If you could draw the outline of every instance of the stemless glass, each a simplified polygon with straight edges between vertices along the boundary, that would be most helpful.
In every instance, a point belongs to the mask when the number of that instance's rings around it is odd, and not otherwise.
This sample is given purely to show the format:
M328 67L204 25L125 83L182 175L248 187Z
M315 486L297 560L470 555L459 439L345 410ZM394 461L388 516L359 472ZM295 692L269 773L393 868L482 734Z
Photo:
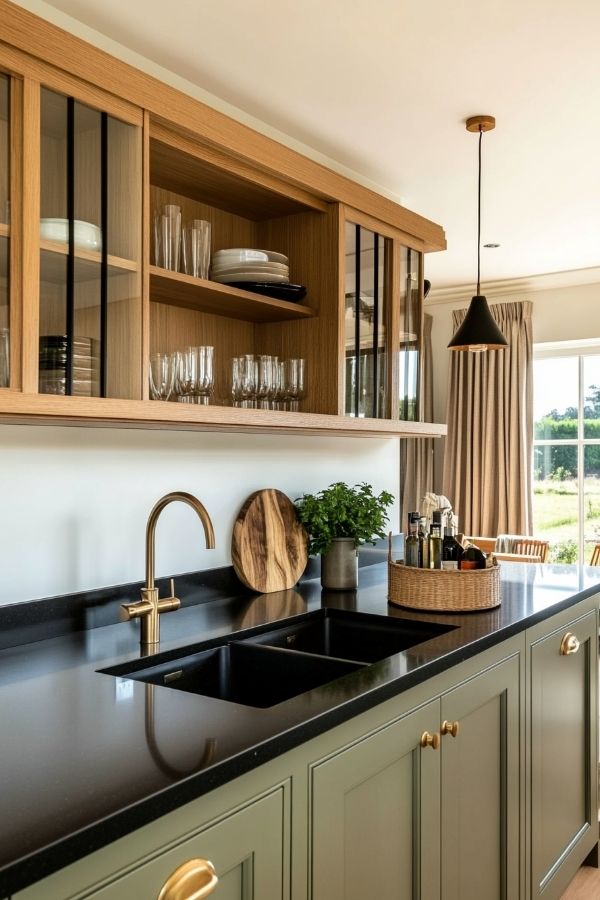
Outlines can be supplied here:
M193 349L196 355L196 369L197 373L196 390L196 394L198 398L203 398L201 402L208 402L208 398L211 396L214 384L214 348L211 346L200 346Z
M293 358L285 361L285 393L289 403L289 409L292 411L298 411L299 407L299 401L305 396L305 359L301 358Z
M196 219L184 227L183 234L183 258L184 272L189 275L205 279L209 276L211 241L211 225L209 221Z
M175 355L175 391L177 395L177 401L185 403L194 403L193 398L196 390L197 378L197 358L193 348L189 348L185 351L178 351Z
M239 407L250 408L254 406L256 395L256 387L257 367L253 354L246 354L232 359L232 394L234 405Z
M174 271L179 271L179 267L181 243L181 208L176 205L170 204L164 206L164 210L161 219L161 242L162 266L167 269Z
M156 353L151 355L149 369L149 379L150 397L154 400L168 400L173 391L175 371L173 356L169 354Z
M274 381L273 358L269 355L259 355L256 360L256 397L258 408L268 409L270 401L273 395Z

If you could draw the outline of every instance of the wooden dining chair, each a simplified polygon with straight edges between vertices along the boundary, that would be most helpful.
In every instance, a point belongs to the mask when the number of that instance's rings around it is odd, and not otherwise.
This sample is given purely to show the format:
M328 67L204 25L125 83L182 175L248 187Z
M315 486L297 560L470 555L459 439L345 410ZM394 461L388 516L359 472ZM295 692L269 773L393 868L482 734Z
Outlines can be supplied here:
M515 542L513 546L513 553L521 555L529 555L538 556L541 558L541 562L546 562L548 553L549 542L532 538L525 538Z
M596 543L594 547L590 561L590 566L600 566L600 543Z

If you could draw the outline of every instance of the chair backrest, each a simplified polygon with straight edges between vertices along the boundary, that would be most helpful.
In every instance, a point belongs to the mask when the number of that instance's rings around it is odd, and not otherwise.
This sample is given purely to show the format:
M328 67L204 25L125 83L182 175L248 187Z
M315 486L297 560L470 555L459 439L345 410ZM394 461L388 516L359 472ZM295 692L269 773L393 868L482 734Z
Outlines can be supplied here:
M596 543L594 547L590 562L590 565L595 566L600 566L600 543Z
M504 561L509 562L532 563L540 563L542 560L540 555L522 554L499 553L495 553L496 560L502 562Z
M548 541L533 539L535 538L526 538L514 542L513 551L515 554L540 556L542 562L546 562L549 545Z

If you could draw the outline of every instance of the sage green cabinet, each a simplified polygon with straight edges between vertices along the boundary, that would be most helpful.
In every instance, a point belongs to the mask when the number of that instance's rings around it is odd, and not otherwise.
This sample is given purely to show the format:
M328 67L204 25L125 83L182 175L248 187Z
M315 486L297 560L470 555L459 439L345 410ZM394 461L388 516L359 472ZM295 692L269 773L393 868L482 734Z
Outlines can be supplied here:
M518 898L520 889L521 827L519 776L521 697L521 660L518 652L446 691L434 700L312 767L312 900L361 900L368 895L383 900L406 898L456 900ZM447 733L440 736L444 722Z
M312 771L312 900L363 900L369 896L381 900L436 897L439 884L439 792L440 776L439 753L420 747L421 734L439 731L439 701L434 701L358 741L331 758L316 764Z
M531 792L531 898L559 898L581 863L598 841L598 801L597 797L598 737L597 659L598 633L596 609L579 618L552 620L528 631L530 678L530 720L529 761Z
M284 786L280 787L263 796L198 828L183 839L175 838L177 813L171 814L126 838L128 858L127 864L111 872L104 869L110 862L110 852L101 851L88 858L85 874L86 886L79 886L79 871L62 879L60 873L19 893L13 900L52 900L56 897L73 899L88 897L94 900L123 900L127 898L157 898L170 877L189 861L211 862L219 881L209 895L216 900L284 900L289 897L289 861L287 849L289 841L289 820ZM173 889L160 895L163 900L174 900L186 896L197 896L192 890L193 884L188 882L184 893ZM200 812L203 805L197 800L193 806ZM149 849L151 842L155 849Z

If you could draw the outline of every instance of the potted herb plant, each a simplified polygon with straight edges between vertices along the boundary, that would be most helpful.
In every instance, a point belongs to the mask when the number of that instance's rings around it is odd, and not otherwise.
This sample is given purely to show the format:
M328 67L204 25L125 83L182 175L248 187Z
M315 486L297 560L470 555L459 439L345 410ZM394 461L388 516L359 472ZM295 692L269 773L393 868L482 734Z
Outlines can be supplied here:
M321 554L321 582L323 587L340 590L355 589L358 583L358 547L364 543L375 543L375 538L385 538L385 524L388 520L387 509L394 501L394 497L386 490L375 496L371 485L364 483L351 487L342 482L338 482L315 494L305 494L295 502L298 516L309 535L309 554L314 555Z

